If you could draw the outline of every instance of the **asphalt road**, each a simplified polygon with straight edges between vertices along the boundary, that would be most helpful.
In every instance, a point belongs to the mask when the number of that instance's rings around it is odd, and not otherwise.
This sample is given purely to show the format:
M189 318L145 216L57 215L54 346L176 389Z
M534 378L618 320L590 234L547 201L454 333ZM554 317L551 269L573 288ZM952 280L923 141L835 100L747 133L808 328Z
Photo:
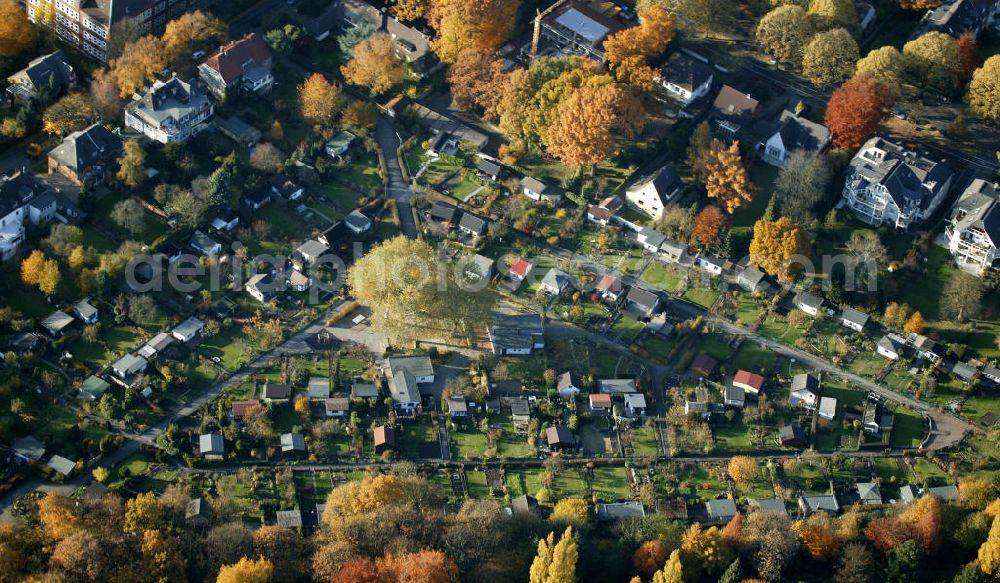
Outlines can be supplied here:
M383 116L379 116L375 134L379 147L382 151L387 171L388 184L386 188L387 195L395 199L402 232L408 237L414 240L417 236L417 229L413 218L410 200L412 192L409 186L403 177L400 167L401 162L397 156L397 149L400 144L399 136L389 120Z

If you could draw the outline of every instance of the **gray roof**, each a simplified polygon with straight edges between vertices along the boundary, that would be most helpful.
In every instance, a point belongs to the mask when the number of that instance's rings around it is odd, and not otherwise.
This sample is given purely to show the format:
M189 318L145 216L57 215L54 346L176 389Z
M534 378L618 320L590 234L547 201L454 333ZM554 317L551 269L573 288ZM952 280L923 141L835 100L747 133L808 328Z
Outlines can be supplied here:
M741 404L745 402L745 392L743 388L731 385L727 385L724 389L724 401L728 402L739 403Z
M459 141L469 143L478 149L482 149L488 141L488 137L484 134L463 123L452 118L447 115L418 103L414 103L409 108L419 119L422 124L433 132L439 134L450 134Z
M321 399L326 399L330 394L330 379L327 377L322 377L312 376L308 382L308 394L310 398Z
M919 494L918 489L911 485L905 485L900 488L900 500L903 502L910 502L918 498Z
M734 501L726 498L707 501L705 505L709 518L716 520L730 520L737 512L737 508Z
M668 239L665 235L649 227L644 227L639 232L638 236L644 240L644 243L656 248L658 248Z
M148 125L155 127L164 127L168 125L180 123L181 120L211 107L211 102L202 88L195 82L185 82L175 77L165 81L157 80L151 88L144 91L140 98L129 103L126 107L132 114L140 118Z
M636 409L638 408L645 409L647 405L644 394L635 392L637 393L628 393L624 394L623 399L625 406L629 408Z
M550 288L561 291L573 285L571 278L568 274L560 269L553 267L546 274L541 281L541 285Z
M533 177L527 176L521 179L521 184L523 188L545 195L551 195L559 194L560 190L557 188L549 185Z
M943 163L934 161L915 154L894 143L876 136L868 141L850 162L849 181L856 178L867 184L882 184L898 208L905 210L916 208L927 209L933 200L953 174L952 170Z
M360 231L364 231L370 228L372 223L371 220L358 210L353 210L352 212L345 216L344 221L356 230Z
M511 509L514 514L527 514L535 512L538 506L537 500L532 496L525 494L511 500Z
M818 410L821 415L829 417L834 417L836 413L837 399L833 397L821 397Z
M597 506L596 518L600 521L613 521L617 520L641 518L645 517L645 512L642 503L637 501L624 501L626 502L608 503L599 503Z
M983 367L982 372L985 376L989 376L995 378L1000 378L1000 367L991 364L987 364Z
M56 472L64 476L67 476L73 472L77 463L60 455L53 455L47 463L47 466Z
M978 371L978 368L968 363L962 362L957 362L953 365L951 373L967 381L973 379Z
M35 437L31 436L15 438L12 443L12 449L20 456L32 461L39 461L45 452L45 445Z
M94 375L90 375L81 385L80 388L81 392L85 392L96 400L100 398L110 387L110 384L104 380Z
M803 305L817 309L822 306L824 299L812 293L802 291L794 297L794 301L796 305Z
M207 501L200 497L189 500L185 512L185 519L188 520L195 518L210 518L211 514L211 509Z
M66 60L62 51L58 50L52 53L38 57L29 62L28 67L10 76L16 77L22 74L28 78L37 92L45 91L54 86L60 90L75 81L75 75L72 68Z
M294 510L280 510L275 512L276 525L286 528L302 528L303 524L302 513L299 509Z
M408 369L403 369L393 373L391 378L388 383L388 386L391 397L397 402L402 403L416 403L420 401L420 395L419 390L415 376Z
M637 286L633 286L629 291L627 295L627 300L651 311L657 307L660 299L658 295L652 291L646 290Z
M851 307L844 307L841 315L843 319L861 326L866 326L870 318L871 317L867 314Z
M403 23L390 16L386 22L386 30L395 42L397 49L408 62L417 61L422 59L430 53L430 37L419 30Z
M954 206L951 217L954 231L961 232L968 230L982 231L996 247L1000 247L1000 185L977 178L966 189Z
M639 178L628 187L628 192L634 192L643 189L648 185L652 185L656 194L660 199L662 203L665 203L670 195L683 186L678 169L675 164L669 163L659 168L652 173Z
M121 372L127 375L137 372L145 367L148 363L144 358L130 354L126 354L112 365L113 369Z
M781 426L779 429L779 436L782 442L801 442L805 440L805 434L801 426L797 423L793 423Z
M711 79L714 73L710 66L695 59L686 56L678 52L674 52L662 68L663 75L666 80L689 91L692 91Z
M424 377L434 375L433 363L428 355L409 355L407 356L394 356L386 358L386 364L394 376L397 371L405 370L408 371L415 377Z
M54 334L59 333L73 322L74 318L61 310L57 310L43 320L41 324L44 328Z
M291 397L291 385L284 383L273 383L269 382L264 384L262 395L264 399L287 399Z
M378 390L375 384L368 383L355 383L352 385L351 396L355 398L378 398Z
M763 512L770 512L788 515L786 506L783 500L775 498L771 499L748 499L748 503L749 507L758 509Z
M464 212L459 223L459 227L473 232L479 234L484 233L488 225L488 221L469 212Z
M328 251L329 251L329 247L319 241L313 239L309 239L299 246L296 251L304 257L313 258L313 259L319 257Z
M281 435L280 441L282 452L297 451L304 452L306 449L304 438L301 433L286 433Z
M204 253L212 252L214 247L221 244L214 238L201 230L195 230L192 234L190 241L191 246Z
M902 345L888 334L886 334L877 342L877 346L890 351L898 354L902 349Z
M634 379L600 379L599 382L601 392L611 394L624 394L635 393L637 392L636 383Z
M863 503L882 503L882 497L878 485L871 482L865 483L857 483L856 486L857 491L860 498Z
M190 317L184 321L173 329L172 333L185 337L191 337L199 333L204 327L204 322L195 317Z
M510 405L512 415L517 416L526 416L530 415L530 404L528 400L523 398L510 399L509 405Z
M776 133L780 135L784 148L788 151L796 150L811 151L818 151L830 140L830 130L822 125L798 116L792 111L784 110L779 119L779 126Z
M503 166L497 162L486 158L480 158L476 168L485 174L492 176L497 175L503 170Z
M435 202L432 206L429 211L430 216L434 219L450 223L454 220L454 216L457 210L456 206L440 202Z
M98 314L98 310L86 298L80 300L74 305L74 309L81 318L90 319Z
M106 164L114 160L121 154L123 147L121 138L110 131L97 122L87 128L70 134L55 148L47 156L60 164L72 169L78 173L99 163Z
M516 350L531 349L543 334L543 326L542 317L538 314L498 314L490 328L490 336L495 352L500 353L510 350Z
M959 492L957 485L947 485L945 486L931 487L927 489L927 493L938 497L946 501L958 500Z
M835 495L827 495L801 496L799 500L801 507L802 505L807 513L819 511L825 511L835 513L839 511L840 507Z
M49 188L35 177L23 171L19 171L7 176L0 176L0 216L4 216L28 203L36 197L49 192Z
M216 433L208 433L200 435L199 440L199 450L202 455L211 454L223 454L225 449L223 436Z
M791 391L806 390L817 392L819 388L819 382L813 375L806 373L800 373L802 374L797 374L792 378L791 387Z

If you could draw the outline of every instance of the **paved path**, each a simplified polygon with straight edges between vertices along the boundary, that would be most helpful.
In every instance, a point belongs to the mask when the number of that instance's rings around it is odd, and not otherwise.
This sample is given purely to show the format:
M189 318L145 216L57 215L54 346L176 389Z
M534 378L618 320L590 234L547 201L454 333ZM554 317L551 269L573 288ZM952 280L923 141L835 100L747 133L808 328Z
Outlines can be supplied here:
M402 231L407 237L413 239L417 238L417 229L413 218L410 201L412 192L404 179L400 166L402 162L397 155L397 149L400 144L399 136L389 120L383 116L379 116L375 134L376 140L382 152L386 167L388 183L386 190L388 195L395 199Z

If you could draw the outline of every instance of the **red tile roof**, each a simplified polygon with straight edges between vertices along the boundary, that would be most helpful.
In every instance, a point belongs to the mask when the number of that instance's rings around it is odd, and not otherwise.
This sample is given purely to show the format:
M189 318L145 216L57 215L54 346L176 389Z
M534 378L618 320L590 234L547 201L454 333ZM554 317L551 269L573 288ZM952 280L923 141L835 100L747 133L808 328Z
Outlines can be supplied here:
M718 365L718 361L707 354L700 353L692 362L688 369L704 376L711 376Z
M749 372L741 369L736 374L733 380L733 385L742 385L747 386L757 391L761 389L765 381L765 379L760 375Z
M208 57L204 64L219 72L227 84L234 81L243 75L244 71L243 67L248 61L252 61L256 64L260 65L271 58L270 50L260 36L256 33L251 33L240 39L229 43L220 48L220 50Z
M610 275L604 275L598 284L596 290L603 292L607 291L614 293L618 293L622 291L623 287L621 280L617 277Z
M530 269L531 269L532 265L528 262L521 258L520 258L510 267L510 272L520 277L524 278Z
M589 396L590 400L590 404L592 408L612 408L612 400L610 394L602 394L592 394Z
M260 403L256 400L243 400L239 401L233 401L231 404L231 410L234 417L240 418L244 417L250 408Z

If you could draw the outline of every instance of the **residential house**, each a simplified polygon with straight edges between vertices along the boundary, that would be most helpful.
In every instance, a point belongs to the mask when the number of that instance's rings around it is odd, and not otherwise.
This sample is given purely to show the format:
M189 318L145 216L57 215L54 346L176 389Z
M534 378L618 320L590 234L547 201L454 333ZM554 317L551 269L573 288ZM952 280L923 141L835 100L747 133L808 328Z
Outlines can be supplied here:
M882 412L882 403L876 394L869 394L868 398L865 403L865 409L863 415L862 425L864 432L873 435L877 435L881 432Z
M572 431L566 426L556 426L554 425L547 428L546 433L546 441L551 451L562 450L568 450L575 449L576 445L575 437Z
M665 235L649 227L643 227L638 233L636 237L637 242L642 245L644 250L651 253L657 253L662 245L666 242L667 239Z
M396 431L394 427L389 425L380 425L373 428L373 443L375 454L382 455L386 451L396 449Z
M270 187L273 195L280 197L285 200L292 201L300 199L304 194L304 187L295 182L283 174L276 174L269 179Z
M511 511L512 515L535 515L538 511L538 502L536 498L527 494L524 494L511 500Z
M206 459L221 460L225 453L224 442L223 435L216 433L206 433L199 436L199 454Z
M544 349L544 329L542 317L538 314L497 314L488 330L492 351L496 355L530 355L534 349Z
M795 307L809 315L814 317L818 316L819 312L822 307L824 302L823 298L811 293L804 291L797 294L793 301Z
M345 226L353 233L356 235L360 235L370 230L372 226L372 221L358 210L353 210L345 216L344 221Z
M646 514L642 503L638 501L629 501L610 503L597 503L595 519L599 522L611 522L615 521L640 519L644 518Z
M390 396L394 402L394 408L401 414L408 415L412 415L416 413L420 406L421 399L418 384L413 374L408 370L404 369L396 372L388 380L387 384Z
M509 405L512 417L512 423L515 429L519 431L524 431L528 426L530 422L530 404L528 400L523 398L518 398L509 400Z
M488 137L484 134L474 129L468 125L451 117L447 114L430 108L419 103L411 103L406 109L410 112L417 122L434 134L439 139L444 136L443 142L437 142L439 147L445 142L451 142L445 149L457 148L459 143L465 143L473 150L480 151L487 145Z
M637 386L634 378L624 378L620 379L600 379L598 382L601 393L612 395L623 395L632 394L637 392Z
M110 384L106 381L92 374L82 382L78 396L78 400L93 401L99 401L105 392L110 388Z
M138 355L149 360L153 359L161 355L175 340L172 334L165 332L160 332L152 338L137 351Z
M316 264L320 259L324 255L331 249L326 245L314 239L309 239L298 247L295 251L295 258L301 258L302 267Z
M864 144L849 163L842 196L847 205L861 221L874 226L889 224L901 229L907 229L911 224L923 222L934 213L946 197L951 186L953 171L941 162L936 162L907 150L901 146L879 137L874 137Z
M979 373L978 366L968 362L957 362L952 365L951 374L967 383L973 382Z
M123 153L123 144L121 138L100 124L96 123L86 128L72 133L65 137L59 145L49 152L47 160L49 173L59 173L77 185L91 187L102 183L113 175L117 169L117 161Z
M331 384L329 377L311 376L308 381L307 386L307 390L308 398L312 400L324 400L330 397Z
M379 395L377 385L370 383L361 383L356 380L352 383L351 392L351 398L358 399L377 399Z
M296 508L291 510L277 510L275 513L275 525L282 528L295 530L303 528L303 518L301 510Z
M784 110L779 118L777 130L762 144L763 153L762 160L773 166L784 167L788 158L793 151L799 150L809 153L819 153L826 149L830 142L831 134L830 130L824 126L806 119L788 110Z
M420 405L420 394L418 385L434 383L435 373L430 357L425 355L413 355L411 356L393 356L384 360L382 366L382 372L387 381L390 395L394 401L397 411L407 414L414 414Z
M921 334L913 333L907 337L905 343L913 348L919 358L932 362L938 362L941 358L940 349L935 341Z
M57 310L47 317L41 322L41 326L53 337L61 337L65 331L73 322L74 318L61 310Z
M481 157L478 162L476 171L478 176L490 182L496 182L502 179L505 173L505 169L503 165L493 159Z
M822 511L830 514L835 515L839 512L840 506L835 495L831 494L825 495L800 496L798 502L799 508L803 515L807 515Z
M342 131L335 136L324 145L324 150L328 156L336 160L343 159L349 151L352 144L357 137L352 133L347 131Z
M660 70L660 83L667 91L669 95L683 105L687 105L700 97L707 95L711 87L713 79L713 70L711 66L696 59L677 52L674 52Z
M851 307L844 307L841 313L841 321L842 325L858 332L862 332L867 325L870 319L869 315Z
M981 276L997 264L1000 259L1000 185L976 178L966 189L955 204L945 230L949 250L957 265L965 271Z
M171 333L174 338L183 343L187 343L193 340L203 331L205 326L204 322L197 318L193 317L189 318L174 328Z
M740 369L735 375L732 382L732 385L743 389L746 394L759 395L765 381L764 376Z
M43 95L53 101L65 91L76 86L76 75L73 68L67 61L64 54L60 49L56 51L36 58L30 61L26 68L12 74L7 80L10 84L6 90L11 98L26 103L34 101Z
M431 35L415 28L402 23L390 15L386 20L386 31L394 42L395 52L398 58L410 64L413 70L421 74L427 73L435 62L434 55L431 49Z
M458 209L453 205L437 201L432 205L428 212L430 218L440 223L449 230L454 222L454 219Z
M241 420L252 410L261 404L256 400L236 400L231 403L231 409L230 414L234 420Z
M522 381L515 379L506 379L504 380L498 380L489 382L487 388L487 396L491 399L507 400L521 397L523 386Z
M608 225L613 214L612 211L604 207L597 205L591 205L587 208L586 217L589 222L599 225L603 227Z
M156 80L152 87L145 90L125 106L125 126L145 135L149 139L163 143L182 142L197 134L205 128L214 111L213 104L203 89L196 82L185 82L175 77L165 81Z
M681 263L686 256L687 248L686 244L667 239L660 245L659 254L659 258L671 263Z
M621 279L612 275L604 275L595 288L597 293L604 299L612 301L617 301L624 289Z
M712 118L713 128L717 134L730 141L736 139L742 130L752 123L756 117L759 109L759 101L755 99L748 93L741 92L724 83L713 104Z
M488 225L487 220L466 211L463 213L458 225L460 231L471 237L476 238L486 234Z
M533 269L533 264L522 258L518 258L510 267L508 273L509 278L516 282L520 282L524 280Z
M522 193L532 200L544 202L554 205L558 204L563 197L563 193L561 189L546 184L532 177L525 177L521 179Z
M262 137L262 132L255 127L235 116L231 117L215 116L213 123L214 127L221 133L241 147L251 152L260 141Z
M19 460L25 463L30 463L39 462L44 455L46 449L43 443L33 436L26 436L13 439L11 446L15 457Z
M744 408L746 399L745 389L732 385L726 385L723 390L723 405L740 409Z
M779 427L778 443L782 446L786 446L801 447L807 444L806 436L804 431L798 423L791 423Z
M633 419L639 419L645 416L647 408L645 397L642 393L627 393L623 395L625 417Z
M625 203L655 220L659 220L667 203L679 195L683 187L677 167L673 163L669 163L642 177L632 183L625 192Z
M952 484L953 485L940 486L927 488L925 493L931 495L935 496L946 502L955 501L959 499L960 492L957 486Z
M892 334L886 334L876 343L876 353L890 360L897 360L902 353L903 349L902 343L896 340Z
M209 225L216 230L228 232L234 230L240 223L240 218L234 211L228 208L220 209Z
M464 418L469 415L469 407L463 395L454 395L447 398L446 402L447 404L449 417L452 419Z
M324 399L324 406L325 416L328 418L337 418L342 419L348 417L350 410L350 399L346 397L336 397Z
M262 187L252 191L244 196L242 200L243 204L253 210L258 210L271 202L272 198L272 194L270 188Z
M750 513L757 511L765 513L769 513L780 514L788 516L788 512L784 500L779 498L765 499L759 499L747 498L748 509Z
M1000 5L994 0L953 0L942 4L927 12L914 32L913 38L929 32L943 32L952 36L957 39L967 33L975 37L992 24L996 29L996 20L1000 14Z
M25 236L24 224L26 220L33 222L29 206L37 200L46 199L50 193L49 188L25 171L21 170L6 176L0 176L0 258L5 261L13 257L16 253Z
M693 414L696 414L705 419L709 418L710 416L708 404L696 401L689 401L685 401L684 409L685 415L689 416Z
M232 41L222 46L198 66L198 75L210 93L218 100L224 100L232 91L263 94L269 92L275 83L272 73L272 56L270 50L259 33L252 32L239 39Z
M312 279L294 266L286 272L286 281L290 289L299 292L304 292L308 290L312 282Z
M479 281L483 280L488 281L493 278L494 270L494 260L479 254L474 254L461 257L460 261L464 261L464 268L461 272L472 281Z
M148 361L143 357L127 354L112 364L112 372L117 378L127 384L130 384L136 375L144 371L148 365Z
M558 376L556 382L556 388L560 397L565 398L572 398L579 394L583 385L578 375L574 372L570 371L566 371Z
M651 291L635 286L630 288L626 298L626 306L629 311L644 318L648 318L658 311L661 305L661 301L659 295Z
M540 282L541 289L546 293L557 296L561 295L568 290L573 288L573 282L571 276L557 267L552 267L546 274Z
M194 527L200 529L204 529L211 526L212 518L212 511L208 501L200 497L189 500L186 506L185 513L185 521Z
M342 10L343 28L346 30L364 25L368 25L377 30L383 28L385 15L382 10L369 3L364 0L342 0Z
M253 297L262 303L268 303L274 298L280 289L283 283L277 280L272 272L263 274L256 274L249 278L244 287L247 292Z
M870 482L865 483L856 483L856 489L860 504L865 506L876 505L881 505L883 502L882 496L879 489L878 484Z
M808 410L815 410L818 404L819 382L813 375L806 373L801 373L795 375L792 379L790 390L790 406L804 408Z
M985 364L982 370L982 374L983 378L995 385L1000 385L1000 368L992 364Z
M737 508L735 503L732 499L726 498L709 500L705 504L705 508L708 522L716 524L725 524L732 520L737 513Z
M589 402L591 411L594 415L601 416L606 416L610 414L612 410L612 398L610 394L598 393L589 395Z
M699 353L692 361L689 366L689 370L704 378L712 377L718 366L718 361L712 357L704 353Z
M291 385L286 383L280 383L268 382L263 385L261 396L264 401L277 403L286 402L291 399L292 391Z
M695 263L698 267L711 274L716 275L721 275L725 270L726 264L726 260L714 254L705 252L700 252L696 258Z
M601 64L604 59L604 40L626 26L622 22L597 9L597 5L583 0L574 0L559 7L541 19L538 35L540 55L575 55L589 58Z
M285 433L281 435L280 440L281 451L283 455L291 455L306 454L306 447L303 435L301 433L293 432L291 433Z
M829 421L833 421L836 415L837 403L837 399L832 397L821 397L819 404L818 413L819 417Z
M740 287L748 292L753 293L761 291L767 287L766 274L762 271L750 265L746 265L737 275L737 282Z
M70 476L76 470L76 462L60 455L52 455L46 465L46 467L64 479Z
M189 241L191 247L205 256L212 256L219 255L222 251L222 244L214 238L203 231L199 229L194 231Z
M37 353L46 347L48 341L46 337L40 334L33 332L23 332L18 334L13 335L8 342L10 350L19 355Z

